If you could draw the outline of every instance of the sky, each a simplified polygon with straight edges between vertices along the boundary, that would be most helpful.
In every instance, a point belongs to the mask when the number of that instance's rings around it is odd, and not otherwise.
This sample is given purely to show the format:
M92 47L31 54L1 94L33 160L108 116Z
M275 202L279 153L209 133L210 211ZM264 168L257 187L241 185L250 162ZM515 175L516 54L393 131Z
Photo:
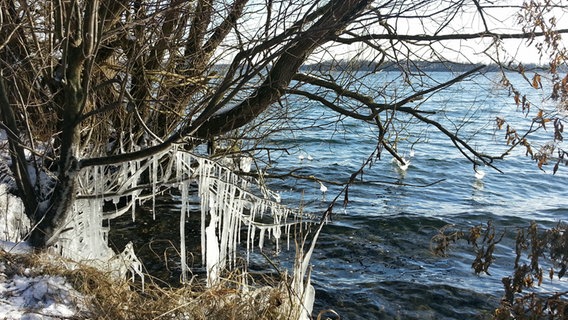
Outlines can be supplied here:
M524 0L478 0L484 13L482 18L473 0L430 0L426 1L393 1L387 2L399 7L378 10L384 16L391 14L399 16L388 19L388 23L395 28L398 35L432 35L441 24L445 27L439 34L477 33L485 30L483 19L490 30L497 33L520 33L522 29L517 18ZM411 59L441 60L431 54L432 48L446 60L458 62L492 63L494 58L498 57L501 63L515 62L545 64L549 62L546 56L542 60L534 44L528 44L526 40L503 40L497 57L491 37L480 40L448 41L442 44L435 44L427 48L409 45L406 52L402 52L399 59L410 53ZM375 60L378 52L371 50L361 51L363 44L344 45L332 44L314 52L307 63L316 63L321 60L357 59ZM264 30L267 18L266 3L253 1L248 7L248 12L242 20L241 39L256 39L265 35ZM273 10L283 10L280 16L273 12L271 22L273 24L271 34L282 32L284 28L290 26L305 14L301 9L307 9L306 3L299 1L295 7L277 7L277 3L288 3L285 1L274 1ZM353 24L350 28L356 28L357 33L381 34L385 32L383 27L377 24L369 25L370 20L376 22L376 16L363 20L361 24ZM554 16L558 22L557 28L568 29L568 6L563 9L556 9L546 14L545 21ZM234 55L234 50L223 47L218 52L223 62L230 63ZM419 10L406 10L408 6L414 6L416 2L425 5ZM453 16L452 5L459 3L457 13ZM385 1L375 1L375 5L382 5ZM429 15L434 11L434 16L424 17L426 11ZM563 0L551 0L549 1L562 3ZM389 46L383 41L383 49ZM405 12L401 18L400 11ZM232 34L229 38L236 40ZM446 25L447 20L452 21Z
M490 8L483 7L483 20L473 1L469 1L465 6L460 7L460 11L454 16L447 10L441 10L431 18L411 19L389 19L389 24L395 28L398 34L409 35L434 34L441 24L444 28L439 34L477 33L485 31L485 22L491 31L498 33L521 33L522 29L518 19L521 5L524 1L491 1L499 6ZM421 58L431 60L436 60L431 54L432 47L447 60L459 62L491 63L493 58L498 57L500 61L506 63L512 60L516 62L545 64L549 63L546 56L542 59L537 50L534 43L529 45L526 40L502 40L498 56L493 45L495 41L491 38L473 40L449 41L442 44L435 44L427 48L415 46L408 46L411 55L415 55L415 59ZM548 23L548 19L555 17L557 21L557 28L568 28L567 9L556 9L546 14L544 20ZM318 56L341 58L351 58L357 47L337 46L325 54ZM431 1L432 5L425 8L429 12L435 12L439 7L453 3L450 1ZM384 28L380 26L369 27L370 32L383 33ZM490 6L489 2L480 0L481 5ZM418 15L422 12L412 12L407 15ZM367 56L371 57L375 54L368 51ZM452 21L446 25L448 20Z
M522 33L522 27L519 21L519 15L524 12L517 6L522 5L524 1L494 1L496 5L501 6L484 10L484 17L489 29L493 30L497 33ZM546 55L543 62L535 44L543 38L539 38L532 44L525 40L508 39L501 42L504 55L499 56L506 61L511 58L524 63L548 63ZM488 57L482 53L483 49L487 47L492 43L492 39L487 39L480 41L472 41L464 44L463 49L466 53L466 55L476 62L489 62ZM484 23L478 11L474 8L470 8L463 16L461 20L463 21L467 32L480 32L485 30ZM551 24L547 20L554 17L557 22L557 28L568 28L568 22L566 19L566 11L561 9L556 9L545 14L544 19L546 24ZM483 5L488 1L479 1Z

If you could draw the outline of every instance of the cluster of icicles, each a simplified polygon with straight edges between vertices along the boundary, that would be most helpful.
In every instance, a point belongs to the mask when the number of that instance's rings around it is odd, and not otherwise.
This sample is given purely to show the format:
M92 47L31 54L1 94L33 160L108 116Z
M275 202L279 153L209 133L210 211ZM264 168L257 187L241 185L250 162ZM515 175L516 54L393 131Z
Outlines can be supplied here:
M188 281L189 268L186 264L185 221L189 213L190 184L197 182L201 206L201 244L203 260L207 268L208 285L213 285L218 281L220 271L234 265L243 227L247 229L246 244L248 254L256 244L254 240L258 238L258 246L262 249L266 238L274 238L277 252L280 246L279 240L283 231L287 236L288 247L290 242L290 227L299 221L300 211L292 210L281 204L279 195L269 190L255 179L243 177L235 173L234 169L207 158L199 156L175 147L148 159L132 161L112 167L104 166L95 166L82 170L78 178L79 192L73 214L57 246L63 255L77 260L105 261L109 267L123 272L130 271L133 277L137 275L143 279L142 266L129 244L120 255L115 255L107 245L108 227L102 227L113 223L102 224L130 211L134 220L137 202L148 201L155 203L155 194L160 186L168 185L179 189L181 194L180 226L182 282ZM310 251L306 254L302 253L298 264L302 270L295 270L295 284L302 293L310 292L313 296L313 289L305 278L308 266ZM103 212L103 201L111 201L117 203L126 197L130 200L113 212ZM139 185L142 173L149 176L149 184ZM141 190L149 188L153 191L150 195L143 195ZM241 172L250 169L240 167ZM245 159L247 163L250 167L250 159Z

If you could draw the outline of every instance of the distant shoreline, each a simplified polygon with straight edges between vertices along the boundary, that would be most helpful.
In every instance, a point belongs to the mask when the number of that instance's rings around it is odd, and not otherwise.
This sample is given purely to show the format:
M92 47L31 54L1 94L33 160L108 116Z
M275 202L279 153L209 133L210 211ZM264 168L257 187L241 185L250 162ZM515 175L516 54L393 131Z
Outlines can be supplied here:
M316 63L302 65L299 70L304 72L307 71L338 71L355 70L369 72L373 72L384 71L388 72L405 70L411 72L450 72L461 73L469 71L480 66L485 66L481 72L500 72L503 68L496 64L491 64L487 65L480 63L464 63L448 61L421 61L405 60L397 62L384 62L379 64L374 61L366 60L326 60ZM504 67L505 71L518 72L521 65L524 71L547 73L550 66L541 64L530 63L526 64L513 65ZM212 67L215 72L221 73L229 68L230 64L220 63ZM561 66L557 68L557 72L568 72L568 67Z
M420 61L404 60L397 63L393 62L386 62L379 65L373 61L357 60L353 61L343 60L341 61L325 61L315 64L304 65L299 69L306 71L315 71L323 69L334 69L339 70L356 69L360 71L399 71L402 69L410 71L435 72L465 72L477 67L485 65L484 72L493 72L500 71L501 67L496 64L487 65L479 63L463 63L447 61ZM521 64L525 71L530 71L539 70L543 71L550 68L546 65L531 64ZM505 69L512 71L517 71L517 66L512 66Z

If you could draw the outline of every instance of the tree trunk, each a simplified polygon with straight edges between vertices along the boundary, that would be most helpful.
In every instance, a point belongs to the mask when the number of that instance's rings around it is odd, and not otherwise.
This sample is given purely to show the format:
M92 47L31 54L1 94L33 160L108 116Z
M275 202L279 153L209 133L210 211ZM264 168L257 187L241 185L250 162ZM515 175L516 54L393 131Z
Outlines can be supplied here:
M65 227L64 223L70 213L72 213L72 206L76 196L76 175L78 172L78 162L74 150L75 144L78 140L76 126L72 125L64 128L62 134L62 139L61 156L58 162L58 180L50 199L49 206L37 211L33 220L36 224L30 235L29 240L32 246L39 248L51 245Z
M70 47L67 56L67 63L65 81L62 93L64 104L60 111L59 118L61 119L60 150L57 180L47 208L42 208L36 212L33 221L35 226L30 235L30 243L35 247L43 247L51 245L65 227L64 223L72 210L72 206L76 196L76 176L79 170L77 151L80 145L79 132L79 121L86 102L86 89L82 81L87 75L83 75L85 58L82 46Z

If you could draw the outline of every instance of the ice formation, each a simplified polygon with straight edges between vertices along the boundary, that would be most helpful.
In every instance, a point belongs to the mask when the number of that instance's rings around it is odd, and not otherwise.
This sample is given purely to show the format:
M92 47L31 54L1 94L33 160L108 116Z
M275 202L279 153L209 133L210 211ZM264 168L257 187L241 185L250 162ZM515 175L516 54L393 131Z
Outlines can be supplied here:
M202 257L208 273L208 282L211 286L216 283L221 270L234 266L237 256L237 246L242 240L240 231L243 227L247 229L246 250L253 250L255 239L258 235L258 246L262 248L267 238L273 238L276 244L276 249L280 250L280 240L283 228L288 235L295 216L301 215L299 211L290 209L280 203L280 195L267 189L261 180L240 176L233 170L249 171L252 160L247 157L242 157L243 163L232 168L221 164L226 162L215 161L174 147L147 159L133 161L110 168L96 166L83 170L79 177L80 190L74 212L69 222L70 230L64 234L58 245L63 254L72 258L110 260L113 255L107 245L108 229L102 227L104 219L110 220L130 210L134 212L136 204L150 199L153 205L158 186L166 184L178 188L181 194L180 226L182 282L187 282L189 270L185 262L187 255L185 243L185 219L189 213L190 184L197 182L201 208L201 239ZM128 203L113 213L103 213L102 206L103 200L117 202L128 195ZM125 252L121 256L129 261L132 273L141 275L139 268L140 263L132 252ZM146 186L153 191L151 195L142 196L141 174L148 173L150 181Z
M479 170L475 169L475 174L474 174L476 179L480 180L483 179L486 173L482 170Z
M225 167L207 158L193 156L193 160L198 163L195 175L198 180L199 194L201 199L202 225L202 253L207 263L209 284L215 283L218 271L233 265L236 259L236 247L240 240L240 230L242 225L247 228L247 250L252 250L255 237L258 230L259 238L258 247L263 248L265 237L269 236L273 237L276 243L276 249L279 250L282 227L287 229L289 217L299 215L299 212L292 210L278 203L279 195L263 188L263 184L240 177L230 168ZM254 186L259 186L259 195L255 195L252 190ZM266 216L270 217L271 221L267 223L259 220ZM205 222L207 212L209 215L210 223L207 228ZM210 248L218 248L220 252L206 252ZM183 198L190 195L182 195Z
M5 241L11 241L17 243L22 241L22 236L29 230L30 224L29 220L24 213L24 207L21 199L8 192L8 187L6 184L0 183L0 240Z
M234 170L249 172L253 160L243 156L241 163L232 168L210 159L174 147L169 150L156 154L150 158L109 166L94 166L82 169L77 177L78 194L73 209L54 247L64 257L117 271L120 276L130 272L133 276L140 276L143 282L142 265L134 253L130 243L121 254L115 254L108 245L108 233L113 219L130 211L134 220L136 205L143 201L150 201L154 207L156 194L161 186L177 187L181 194L180 226L182 282L187 282L189 270L186 264L185 219L189 213L190 183L197 183L201 209L201 243L203 260L207 269L209 285L214 285L219 280L220 272L226 268L234 266L237 256L237 244L241 242L241 229L246 229L246 248L251 252L256 244L261 250L268 238L274 238L276 249L280 250L280 241L283 231L289 236L290 226L296 223L295 217L302 213L290 209L280 203L281 195L266 188L262 180L239 176ZM1 202L6 206L1 208L0 217L5 220L0 223L0 234L3 240L18 241L16 234L5 234L18 231L20 223L27 230L29 225L22 213L23 207L12 206L12 202L21 204L18 198L9 195L0 183L0 196L8 198ZM305 279L307 265L302 262L302 270L295 281L296 285L305 283L299 279ZM102 207L105 201L115 203L117 209L113 212L105 212ZM300 288L302 298L310 287L308 280L306 289ZM20 215L3 215L11 210L19 211ZM141 193L144 189L153 191L148 196Z

